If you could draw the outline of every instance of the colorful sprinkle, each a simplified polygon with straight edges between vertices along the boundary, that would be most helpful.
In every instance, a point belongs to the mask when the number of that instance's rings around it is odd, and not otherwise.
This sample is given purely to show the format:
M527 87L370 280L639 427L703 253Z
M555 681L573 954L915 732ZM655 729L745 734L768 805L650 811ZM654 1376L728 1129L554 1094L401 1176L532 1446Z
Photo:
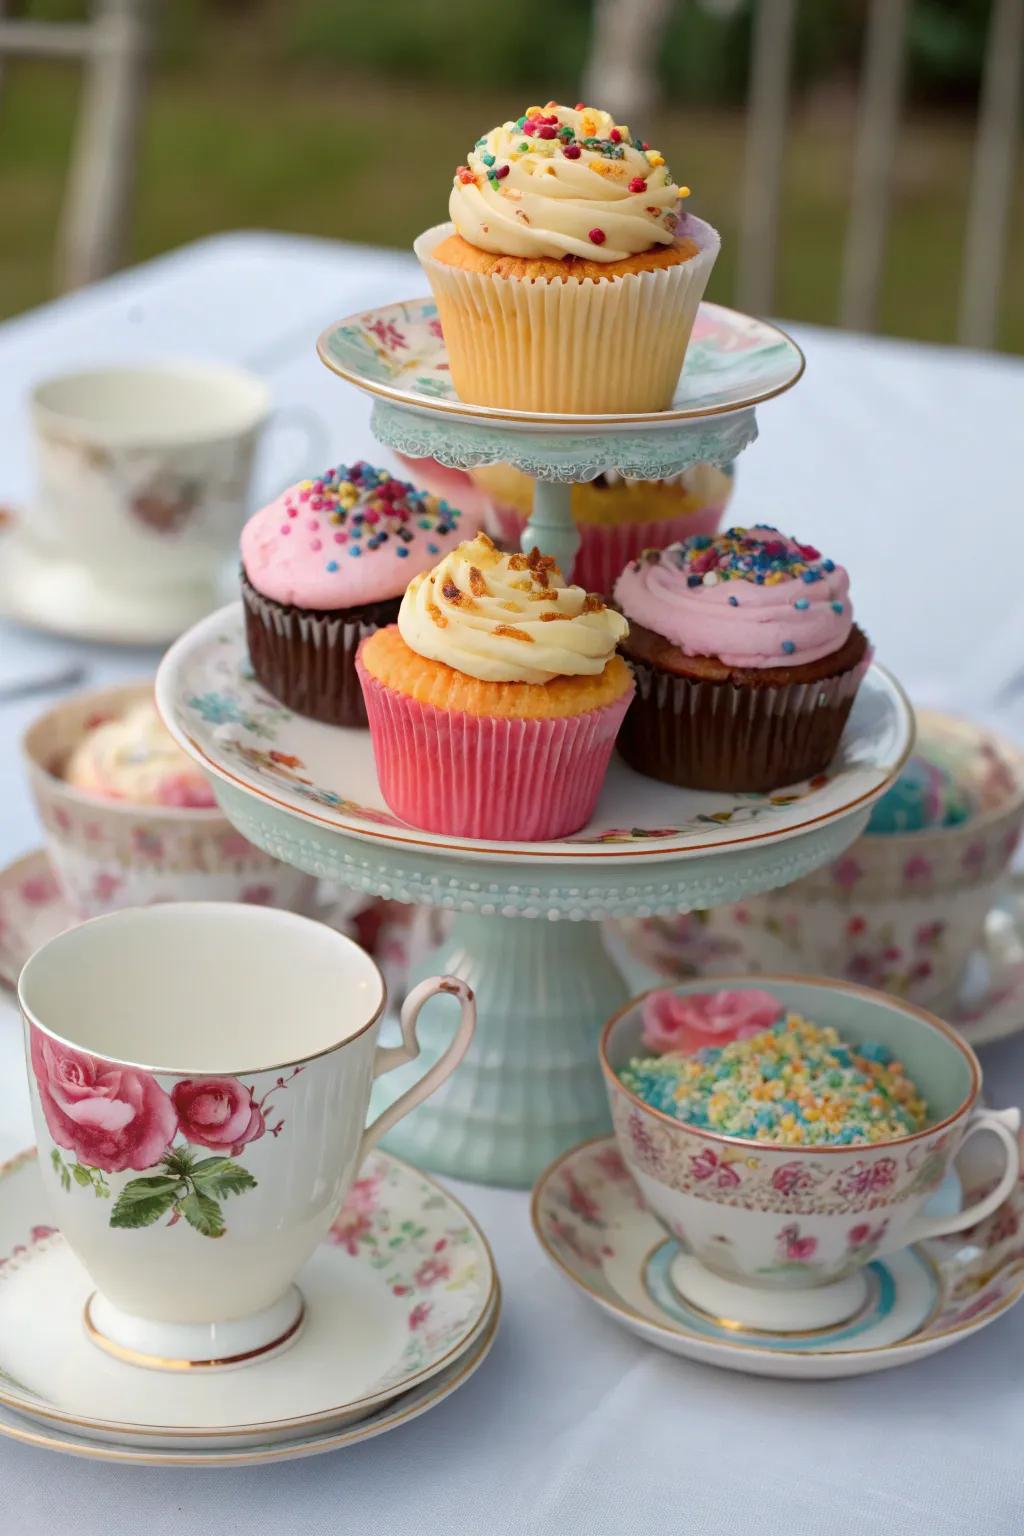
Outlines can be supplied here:
M790 655L793 654L796 648L795 643L791 640L782 640L781 648L784 654Z
M633 1060L619 1075L624 1085L650 1105L682 1122L742 1139L786 1145L843 1145L872 1144L915 1133L927 1124L928 1108L921 1093L888 1048L875 1042L845 1044L832 1026L818 1026L794 1012L781 1012L776 1024L749 1037L686 1055L677 1052Z
M588 231L588 237L592 243L599 246L606 242L606 234L600 227L595 227Z

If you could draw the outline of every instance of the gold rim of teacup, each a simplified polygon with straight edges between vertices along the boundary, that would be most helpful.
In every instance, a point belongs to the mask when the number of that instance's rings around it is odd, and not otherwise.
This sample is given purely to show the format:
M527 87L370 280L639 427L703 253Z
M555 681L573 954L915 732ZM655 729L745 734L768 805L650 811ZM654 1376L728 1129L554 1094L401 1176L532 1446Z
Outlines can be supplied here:
M850 982L804 974L778 973L747 975L717 976L700 980L679 995L694 995L694 990L715 991L756 988L770 991L773 985L799 985L851 994L917 1018L934 1028L961 1052L971 1073L971 1089L956 1109L939 1121L907 1135L869 1143L839 1145L819 1144L792 1144L740 1137L710 1130L682 1121L649 1104L623 1083L606 1055L610 1036L619 1021L657 991L678 991L679 983L650 987L624 1004L603 1026L599 1043L599 1056L602 1070L609 1084L645 1113L676 1130L720 1145L800 1156L869 1153L886 1148L901 1147L933 1136L949 1127L970 1110L980 1094L982 1078L980 1065L973 1049L951 1026L924 1008L882 992Z

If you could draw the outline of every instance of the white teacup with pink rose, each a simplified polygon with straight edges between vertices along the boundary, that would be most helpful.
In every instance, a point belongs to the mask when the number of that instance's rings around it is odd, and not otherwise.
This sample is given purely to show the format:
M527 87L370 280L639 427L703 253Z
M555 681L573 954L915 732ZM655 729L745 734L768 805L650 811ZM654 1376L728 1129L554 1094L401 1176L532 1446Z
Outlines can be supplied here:
M70 929L37 950L22 971L19 986L40 1167L57 1226L97 1287L86 1303L84 1324L91 1340L121 1361L157 1369L236 1366L289 1346L303 1325L306 1307L296 1276L332 1225L365 1154L390 1126L435 1090L459 1064L475 1028L475 1006L470 988L455 977L433 977L414 988L401 1008L402 1045L384 1048L376 1043L386 988L376 965L356 944L328 927L292 913L225 903L180 903L119 911ZM449 1047L426 1074L367 1127L366 1116L373 1079L419 1054L415 1023L425 1001L439 993L452 996L458 1019Z

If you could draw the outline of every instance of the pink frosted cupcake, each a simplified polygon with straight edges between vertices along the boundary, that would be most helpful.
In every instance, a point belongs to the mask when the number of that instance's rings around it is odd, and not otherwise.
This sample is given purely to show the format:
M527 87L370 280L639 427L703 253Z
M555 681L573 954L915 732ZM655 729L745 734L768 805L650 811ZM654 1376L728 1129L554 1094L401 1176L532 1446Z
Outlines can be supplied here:
M811 547L761 525L730 529L714 538L696 537L639 558L622 572L613 593L631 628L623 649L635 672L637 694L618 743L622 755L638 772L684 787L735 792L767 792L800 782L824 771L834 755L869 658L868 639L854 622L846 570Z
M551 557L501 554L486 535L479 535L412 582L401 604L397 626L383 627L363 643L357 659L382 793L393 812L412 824L433 831L497 840L540 840L568 835L588 821L600 790L616 736L633 691L632 677L615 648L629 628L622 616L579 587L566 586Z
M571 511L582 539L573 570L573 581L589 590L610 594L622 569L647 549L660 549L690 536L715 533L733 492L733 466L722 469L703 462L675 476L656 481L630 480L611 470L593 480L572 486ZM504 544L517 549L532 508L534 480L508 464L477 468L468 472L475 488L483 492L488 501L487 524L490 532Z
M361 461L350 467L331 468L318 478L293 486L248 521L241 535L242 587L250 659L257 678L283 704L314 719L341 726L366 727L366 717L355 668L355 654L362 640L380 626L394 621L409 577L424 570L479 526L479 516L460 512L448 503Z

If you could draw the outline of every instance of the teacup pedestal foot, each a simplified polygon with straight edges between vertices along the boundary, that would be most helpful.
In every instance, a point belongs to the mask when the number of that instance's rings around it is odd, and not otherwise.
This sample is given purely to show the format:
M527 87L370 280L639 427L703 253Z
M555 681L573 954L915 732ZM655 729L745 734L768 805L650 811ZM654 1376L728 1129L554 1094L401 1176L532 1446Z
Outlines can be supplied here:
M283 1296L269 1308L243 1318L211 1323L162 1323L124 1312L96 1291L87 1299L83 1313L85 1331L92 1343L121 1362L148 1369L175 1372L237 1369L288 1349L300 1335L306 1316L305 1302L298 1288L292 1284Z
M801 1335L827 1331L851 1321L863 1312L869 1301L871 1283L863 1270L828 1284L791 1289L758 1287L736 1282L717 1275L692 1256L679 1254L671 1265L672 1285L687 1305L711 1318L718 1326L748 1332Z

